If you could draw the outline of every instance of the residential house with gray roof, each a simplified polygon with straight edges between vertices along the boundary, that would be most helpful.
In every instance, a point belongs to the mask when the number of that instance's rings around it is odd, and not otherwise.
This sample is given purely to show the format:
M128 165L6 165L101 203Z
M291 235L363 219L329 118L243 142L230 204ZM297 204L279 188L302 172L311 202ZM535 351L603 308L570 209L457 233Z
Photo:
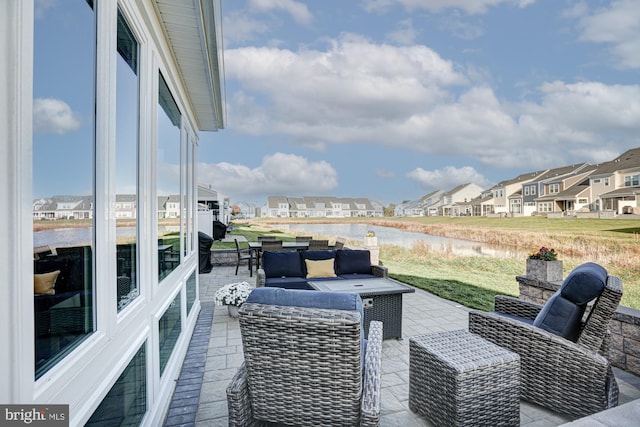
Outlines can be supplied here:
M458 186L449 191L442 194L441 199L442 203L438 210L440 215L453 216L460 216L462 213L466 215L469 211L462 211L460 203L467 203L482 193L483 189L478 185L474 183L465 183Z
M595 211L608 211L617 214L629 213L640 207L638 193L640 186L640 148L635 148L627 151L611 161L596 165L597 169L589 176L590 183L590 197Z

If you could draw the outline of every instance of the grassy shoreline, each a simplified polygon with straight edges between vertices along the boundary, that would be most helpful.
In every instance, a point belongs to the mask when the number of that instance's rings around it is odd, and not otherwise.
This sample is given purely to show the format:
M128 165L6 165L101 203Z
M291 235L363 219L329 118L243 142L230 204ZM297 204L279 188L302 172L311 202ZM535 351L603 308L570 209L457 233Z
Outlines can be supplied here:
M279 223L361 223L398 228L403 230L454 238L511 246L532 253L542 246L554 248L562 259L565 275L581 263L591 261L600 263L613 275L620 277L623 282L623 293L622 305L640 309L640 221L620 219L550 219L539 217L505 218L467 217L420 217L416 218L353 218L333 220L323 219L265 219L239 221L235 223L258 234L276 228ZM410 249L381 243L380 259L389 269L391 276L467 306L479 308L486 307L486 300L492 293L518 295L518 287L514 277L525 273L525 261L521 259L509 259L485 257L467 257L446 253L431 251L426 246L417 245ZM361 242L346 242L353 246Z

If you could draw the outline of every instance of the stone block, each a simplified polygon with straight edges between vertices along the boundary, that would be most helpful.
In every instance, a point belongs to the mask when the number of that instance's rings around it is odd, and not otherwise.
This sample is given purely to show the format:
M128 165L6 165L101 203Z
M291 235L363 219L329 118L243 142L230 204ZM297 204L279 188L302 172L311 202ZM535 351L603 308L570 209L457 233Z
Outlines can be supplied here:
M625 354L640 358L640 341L624 337L624 345L623 350Z
M625 369L630 372L636 375L640 375L640 358L629 355L626 358L626 364Z
M563 277L563 265L562 261L547 261L535 259L526 259L526 276L541 281L551 282L552 281L560 281Z
M607 353L607 358L613 366L615 366L622 369L627 369L626 362L626 358L625 354L621 351L615 350L610 348L608 354Z
M621 326L622 335L626 338L629 338L635 340L640 341L640 329L637 325L626 323L622 323Z
M609 328L612 334L621 335L622 333L622 324L620 321L612 319L609 324Z

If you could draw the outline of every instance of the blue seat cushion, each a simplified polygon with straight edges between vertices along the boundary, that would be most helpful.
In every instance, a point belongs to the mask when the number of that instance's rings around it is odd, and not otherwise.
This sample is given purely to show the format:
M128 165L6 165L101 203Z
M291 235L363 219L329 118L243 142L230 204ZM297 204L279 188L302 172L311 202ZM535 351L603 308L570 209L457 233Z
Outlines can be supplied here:
M371 272L370 252L367 250L336 250L336 274L340 275L353 273L358 274L370 274Z
M575 268L565 279L560 289L563 297L579 305L584 305L596 298L602 293L605 288L608 274L606 270L601 266L595 263L585 263Z
M540 312L533 321L533 325L542 329L570 340L575 341L579 332L581 319L585 311L586 305L579 305L563 297L559 289L545 304Z
M302 262L299 254L295 251L266 251L262 253L263 270L264 268L266 278L285 277L305 277L306 273L304 272Z
M255 303L269 305L291 306L313 308L345 310L359 311L363 320L364 316L361 298L358 294L332 292L314 291L298 290L268 287L254 289L247 299L247 303Z
M266 278L265 283L265 287L276 287L290 289L297 289L308 290L312 288L308 285L306 279L299 277L276 277L272 278Z

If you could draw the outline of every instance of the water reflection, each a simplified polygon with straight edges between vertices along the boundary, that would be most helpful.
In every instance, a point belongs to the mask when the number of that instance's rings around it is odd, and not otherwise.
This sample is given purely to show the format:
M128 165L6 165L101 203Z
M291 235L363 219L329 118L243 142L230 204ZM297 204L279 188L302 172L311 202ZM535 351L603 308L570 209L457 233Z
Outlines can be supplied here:
M378 238L379 244L390 244L412 249L417 245L427 246L430 250L446 252L461 256L480 256L504 258L526 258L527 253L509 247L443 237L407 231L390 227L374 226L366 224L277 224L272 227L285 232L289 231L299 233L339 237L344 237L350 240L362 240L368 230L373 230Z

